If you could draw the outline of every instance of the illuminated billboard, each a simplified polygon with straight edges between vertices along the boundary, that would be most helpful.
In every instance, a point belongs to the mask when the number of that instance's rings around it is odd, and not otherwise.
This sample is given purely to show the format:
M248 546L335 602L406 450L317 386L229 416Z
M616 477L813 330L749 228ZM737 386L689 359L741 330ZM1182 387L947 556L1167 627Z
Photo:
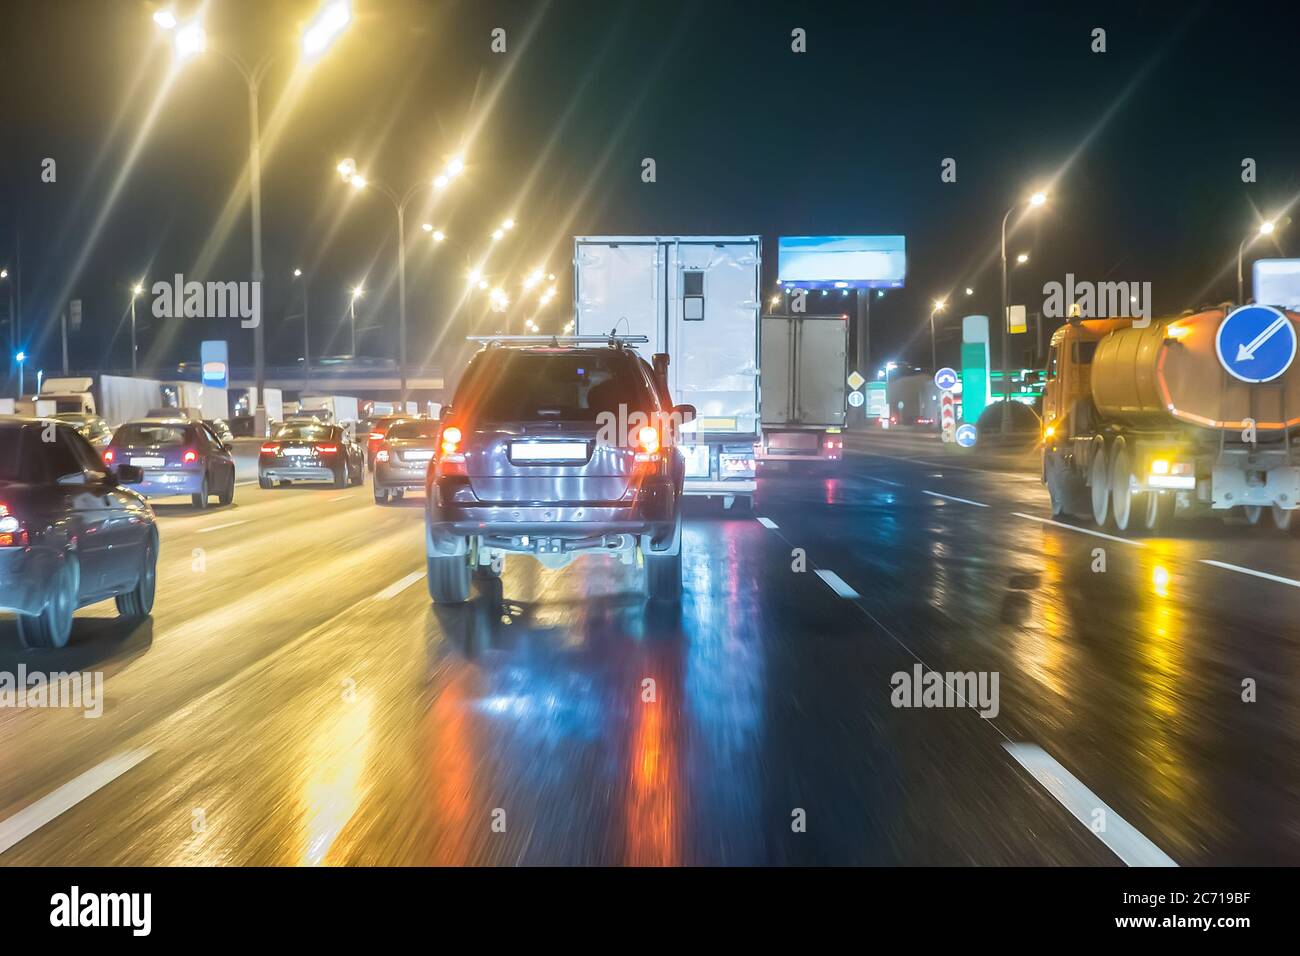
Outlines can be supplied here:
M823 289L874 288L901 288L904 284L906 269L905 236L804 236L800 237L778 237L778 278L782 285L791 288Z

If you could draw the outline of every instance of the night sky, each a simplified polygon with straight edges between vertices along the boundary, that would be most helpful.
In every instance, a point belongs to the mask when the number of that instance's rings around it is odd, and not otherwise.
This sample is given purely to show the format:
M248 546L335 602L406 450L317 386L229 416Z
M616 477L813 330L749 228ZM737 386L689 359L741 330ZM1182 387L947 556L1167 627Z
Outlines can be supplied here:
M346 289L362 279L369 290L359 312L363 354L393 356L397 308L394 210L381 196L343 187L333 168L346 155L399 191L428 179L461 150L469 168L431 212L417 199L409 215L408 294L412 358L437 357L469 265L487 250L489 232L508 215L519 225L494 253L487 270L513 292L526 270L543 262L561 281L543 327L558 329L571 314L571 237L576 234L762 234L766 293L774 287L777 235L889 233L908 237L908 288L873 301L873 354L928 363L928 302L950 293L957 314L997 311L997 225L1009 205L1049 180L1053 199L1010 243L1032 260L1012 273L1013 300L1040 306L1042 283L1065 278L1152 281L1157 313L1230 297L1237 244L1263 214L1285 209L1300 192L1300 147L1293 16L1241 4L1010 4L669 2L436 2L353 0L354 23L274 119L294 68L297 31L316 9L315 0L209 1L205 15L210 45L254 61L280 49L260 99L267 151L263 187L268 362L294 362L302 351L293 268L309 272L314 354L346 352ZM57 312L70 297L84 300L85 324L72 341L72 365L93 370L130 364L122 322L135 278L248 279L250 247L247 203L236 203L226 230L217 225L246 168L248 137L246 94L236 70L211 52L184 65L168 88L171 52L150 17L159 5L128 0L5 0L0 41L0 263L16 270L20 236L24 327L33 367L58 365ZM195 361L200 338L230 338L236 365L251 360L251 335L230 322L150 319L141 339L145 365ZM418 225L427 219L449 234L436 251ZM492 28L506 28L508 53L490 52ZM790 52L792 28L807 30L808 53ZM1241 182L1242 158L1258 161L1258 183ZM57 160L57 183L40 182L42 158ZM944 157L957 159L957 183L939 181ZM1107 53L1090 52L1093 27L1106 29ZM641 182L642 158L656 159L657 183ZM1283 230L1280 252L1300 252L1300 239ZM956 358L955 336L939 354ZM177 4L182 19L199 6Z

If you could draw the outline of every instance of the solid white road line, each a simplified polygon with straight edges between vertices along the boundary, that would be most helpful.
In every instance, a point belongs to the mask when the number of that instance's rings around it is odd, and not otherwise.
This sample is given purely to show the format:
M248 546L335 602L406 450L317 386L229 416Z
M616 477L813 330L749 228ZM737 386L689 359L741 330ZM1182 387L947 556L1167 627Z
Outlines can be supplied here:
M756 520L763 526L771 530L775 530L779 527L776 522L769 518L761 516L758 516Z
M842 598L855 599L861 596L832 570L817 569L816 574Z
M386 601L391 599L425 576L425 570L411 572L375 595L376 600Z
M1050 525L1064 529L1081 533L1137 547L1145 547L1145 542L1128 539L1081 527L1029 514L1014 512L1013 516Z
M137 749L117 755L92 768L26 807L13 816L0 822L0 855L24 839L134 767L152 754L150 749Z
M923 490L923 494L946 500L975 506L985 508L989 507L989 505L975 501L958 497L951 496L928 490Z
M1003 743L1005 748L1042 786L1128 866L1162 867L1177 867L1176 863L1153 843L1116 813L1057 761L1035 744ZM1094 827L1097 822L1105 823L1100 831ZM1099 809L1103 815L1095 816Z
M1201 563L1220 568L1230 570L1275 582L1295 587L1300 587L1300 580L1292 579L1218 561L1209 559L1201 559Z
M336 496L328 499L331 503L332 502L344 500L349 498L353 496L345 494L345 495Z
M224 523L195 530L199 534L213 532L249 523L249 519L245 519Z
M902 483L871 476L864 476L868 480L884 484L895 487L903 487Z

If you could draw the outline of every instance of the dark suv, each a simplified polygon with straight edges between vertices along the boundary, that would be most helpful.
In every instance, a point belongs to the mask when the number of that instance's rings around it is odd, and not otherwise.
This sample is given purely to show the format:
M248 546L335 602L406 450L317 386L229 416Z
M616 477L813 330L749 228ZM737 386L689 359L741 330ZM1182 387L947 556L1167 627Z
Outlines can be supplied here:
M692 406L672 406L666 385L667 356L656 356L656 372L618 338L606 345L586 348L574 339L544 347L492 343L473 358L443 419L427 480L426 541L429 595L438 603L460 603L469 599L471 574L499 574L505 554L530 554L547 567L562 567L581 554L617 554L625 563L644 560L649 595L657 599L677 599L681 589L681 501L685 462L677 447L678 427L695 415Z
M154 603L156 561L159 543L153 510L142 496L125 485L142 483L145 475L140 467L123 464L114 471L107 468L93 448L69 424L26 418L0 418L0 610L16 612L19 636L27 647L63 647L68 641L75 609L112 597L120 614L131 619L148 616Z

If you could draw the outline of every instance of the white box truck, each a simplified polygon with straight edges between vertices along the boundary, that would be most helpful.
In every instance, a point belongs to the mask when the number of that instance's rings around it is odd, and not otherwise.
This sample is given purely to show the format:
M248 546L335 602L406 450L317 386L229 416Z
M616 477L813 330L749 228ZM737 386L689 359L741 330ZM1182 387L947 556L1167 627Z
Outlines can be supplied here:
M323 396L305 396L301 398L297 414L301 416L311 412L324 412L318 417L336 424L355 423L359 417L359 404L356 397L332 395Z
M574 260L575 334L582 335L625 334L646 336L649 344L637 347L648 362L656 352L670 356L667 376L673 403L695 405L698 418L684 427L683 451L686 458L685 494L721 496L727 508L738 498L749 503L756 488L755 447L760 438L760 386L759 382L761 242L758 236L576 236Z
M839 315L764 316L762 322L761 377L762 439L759 459L766 462L795 460L837 461L842 458L847 396L848 356L848 317Z
M155 380L121 376L101 375L99 382L100 414L114 429L126 422L146 417L151 409L159 407L162 402L162 382Z

